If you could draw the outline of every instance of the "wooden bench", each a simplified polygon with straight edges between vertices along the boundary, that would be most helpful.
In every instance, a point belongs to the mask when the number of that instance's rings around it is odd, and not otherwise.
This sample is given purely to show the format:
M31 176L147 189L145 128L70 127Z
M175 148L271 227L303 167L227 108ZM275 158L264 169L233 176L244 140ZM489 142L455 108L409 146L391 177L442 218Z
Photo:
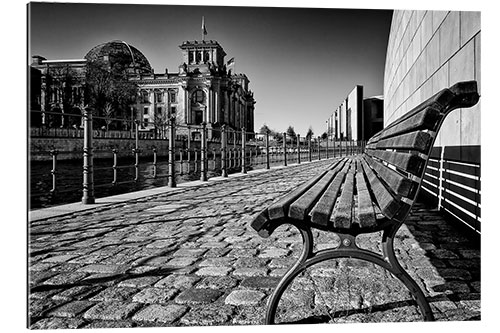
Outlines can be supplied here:
M268 301L266 315L266 324L274 324L278 303L284 291L296 276L307 268L322 261L339 258L353 258L371 262L389 271L405 285L414 297L424 320L430 321L434 318L428 302L419 286L399 264L394 251L394 236L407 217L419 192L430 151L434 144L437 133L445 118L453 109L471 107L479 101L476 81L459 82L448 89L444 89L396 120L370 139L363 154L344 158L333 163L329 168L279 199L264 209L252 219L251 225L263 238L269 237L275 229L284 224L293 224L302 235L303 247L299 258L281 279ZM326 249L314 252L312 228L334 232L340 237L340 245L333 249ZM380 231L382 236L381 240L382 254L357 247L356 235Z

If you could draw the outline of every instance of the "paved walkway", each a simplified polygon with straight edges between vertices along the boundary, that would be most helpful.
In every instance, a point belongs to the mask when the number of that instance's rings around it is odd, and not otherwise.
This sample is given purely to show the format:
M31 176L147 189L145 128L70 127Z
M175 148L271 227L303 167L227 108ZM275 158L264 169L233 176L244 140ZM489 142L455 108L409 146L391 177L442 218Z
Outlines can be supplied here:
M253 172L241 177L231 176L222 182L216 180L157 193L146 197L137 197L125 202L111 202L60 216L46 216L30 223L29 259L29 311L30 327L35 329L169 326L263 324L266 300L279 279L300 251L301 240L294 228L280 227L270 239L261 239L249 226L252 215L263 207L328 165L327 160L263 172ZM430 298L431 305L438 320L476 320L480 318L480 251L435 213L418 204L398 235L397 244L399 257ZM325 306L329 301L322 299L312 299L304 283L290 296L294 304ZM319 249L334 245L336 240L333 235L317 232ZM323 267L310 275L330 278L333 270ZM392 301L393 306L384 311L392 313L399 303ZM367 246L376 247L369 239L362 239ZM381 316L382 320L391 320L392 316ZM359 297L360 302L368 303L367 298ZM352 321L366 320L358 317L351 317ZM346 264L340 263L338 267L350 268ZM373 298L382 295L378 289ZM335 285L343 282L339 277Z

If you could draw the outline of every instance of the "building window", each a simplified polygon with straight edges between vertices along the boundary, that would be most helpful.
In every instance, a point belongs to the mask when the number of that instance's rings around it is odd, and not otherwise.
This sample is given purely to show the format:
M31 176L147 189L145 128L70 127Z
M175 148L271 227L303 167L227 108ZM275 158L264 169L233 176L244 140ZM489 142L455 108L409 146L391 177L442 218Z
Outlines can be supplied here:
M176 114L176 107L174 106L172 106L170 110L171 110L171 114L174 115Z
M149 107L144 107L143 111L143 115L148 115L149 113Z
M204 61L205 63L209 61L210 55L208 51L205 51L204 54Z
M201 62L202 58L202 53L203 52L200 51L196 52L196 62L199 63Z
M149 101L149 93L146 91L142 91L141 94L141 99L143 103L148 103Z
M201 90L197 90L193 93L192 98L193 103L197 103L204 104L205 100L205 95L203 91Z
M177 101L177 93L174 91L170 91L169 94L169 100L170 98L169 102L172 103L176 103Z
M144 123L143 121L144 125L145 126L147 127L149 123L149 118L144 118Z
M157 107L157 113L155 113L159 116L163 115L162 114L162 107Z
M189 51L189 61L188 59L189 64L192 64L194 60L194 53L193 51Z
M158 103L162 103L163 101L163 93L161 91L157 91L156 93L155 91L155 102Z

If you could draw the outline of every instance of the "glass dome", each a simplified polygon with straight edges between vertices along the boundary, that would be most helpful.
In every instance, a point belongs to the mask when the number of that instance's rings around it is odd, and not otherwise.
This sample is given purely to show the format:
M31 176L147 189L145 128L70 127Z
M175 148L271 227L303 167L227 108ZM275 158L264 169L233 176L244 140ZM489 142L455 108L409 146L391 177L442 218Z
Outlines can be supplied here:
M123 41L116 40L114 41L108 42L98 45L93 48L85 55L85 59L90 62L100 60L113 62L120 58L124 59L124 63L129 66L132 73L143 74L151 74L153 71L149 62L145 56L136 48Z

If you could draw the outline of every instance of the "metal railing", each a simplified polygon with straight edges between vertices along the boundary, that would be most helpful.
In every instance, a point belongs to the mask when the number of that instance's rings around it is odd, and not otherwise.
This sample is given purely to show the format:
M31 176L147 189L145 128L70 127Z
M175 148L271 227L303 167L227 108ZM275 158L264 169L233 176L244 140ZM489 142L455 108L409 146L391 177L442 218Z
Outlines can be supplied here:
M129 185L125 192L140 189L136 184L144 184L143 188L165 185L176 187L178 182L197 179L205 181L214 176L226 177L235 172L246 173L251 170L262 168L269 169L273 166L295 164L361 153L364 148L364 142L323 140L316 138L295 136L290 138L285 132L282 138L272 138L269 133L261 134L247 131L243 128L235 129L225 125L215 128L203 123L199 125L176 124L175 118L170 118L153 131L142 132L143 122L127 119L113 119L113 121L129 122L127 131L105 131L93 129L95 121L102 118L93 116L90 110L86 109L82 116L82 127L70 129L79 135L67 136L71 131L67 129L57 129L61 131L44 131L31 128L32 140L47 138L44 134L37 137L36 133L64 133L61 139L78 141L82 148L69 151L53 149L35 152L32 148L32 160L49 155L52 161L52 167L50 171L51 185L49 191L43 191L30 193L31 197L50 195L57 203L56 197L64 197L64 193L82 192L81 202L85 204L95 203L96 191L99 196L115 192L103 189ZM78 157L82 164L81 183L77 183L78 173L74 169L78 166L73 163L71 168L62 168L62 163L70 163L61 157L69 154ZM104 140L122 141L122 145L103 145L98 143ZM31 183L36 185L36 175L31 171Z

